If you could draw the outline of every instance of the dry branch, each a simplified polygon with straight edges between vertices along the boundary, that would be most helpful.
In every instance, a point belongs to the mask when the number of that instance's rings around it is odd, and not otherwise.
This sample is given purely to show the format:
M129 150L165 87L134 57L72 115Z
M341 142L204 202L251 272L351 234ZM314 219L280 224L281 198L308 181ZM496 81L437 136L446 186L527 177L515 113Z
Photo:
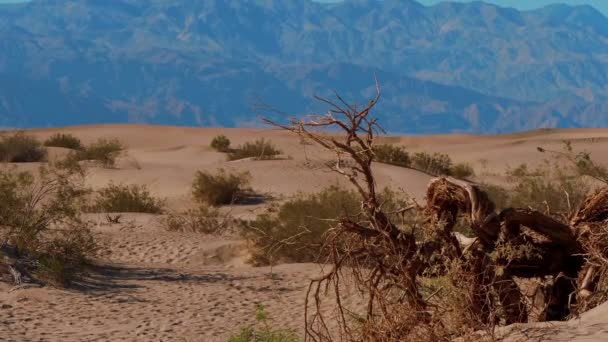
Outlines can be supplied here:
M375 157L373 148L376 132L381 130L370 114L380 98L380 90L376 82L377 95L363 107L349 104L336 93L336 101L324 98L317 99L331 107L325 115L317 115L304 119L292 119L287 125L265 120L270 124L298 135L334 153L336 158L331 169L349 180L361 196L362 210L357 219L343 217L327 237L326 247L330 251L332 270L323 276L311 281L306 300L306 339L314 341L328 341L336 338L321 307L322 296L332 291L337 309L337 336L344 340L401 341L416 340L421 337L437 339L454 337L444 316L452 310L438 304L439 291L424 298L419 288L419 277L441 277L448 275L452 282L452 287L463 291L460 300L465 303L461 313L451 312L472 329L489 328L500 323L527 322L530 310L515 277L540 279L546 293L540 316L550 319L565 319L575 301L591 297L599 286L608 291L608 188L590 196L567 224L537 211L523 208L509 208L498 213L488 195L475 184L451 178L435 178L428 184L426 208L420 212L427 218L420 222L425 238L418 242L413 232L398 227L391 221L379 202L372 166ZM355 286L368 301L362 325L356 328L342 299L342 290L348 274ZM452 231L461 217L466 217L477 239L472 245L463 250ZM577 290L574 280L578 273L580 279ZM587 260L584 268L582 255L586 255ZM580 294L573 301L572 296L576 291Z

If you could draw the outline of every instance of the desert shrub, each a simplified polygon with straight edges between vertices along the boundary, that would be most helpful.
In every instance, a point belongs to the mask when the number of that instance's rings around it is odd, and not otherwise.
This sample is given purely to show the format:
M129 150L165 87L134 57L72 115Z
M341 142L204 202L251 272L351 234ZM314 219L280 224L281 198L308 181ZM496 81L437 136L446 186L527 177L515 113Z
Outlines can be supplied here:
M259 215L255 220L242 222L242 233L246 240L250 241L252 249L252 263L259 265L270 264L278 262L310 262L317 261L322 255L321 251L326 232L333 226L342 215L354 215L360 206L355 193L336 186L332 186L320 192L312 194L300 194L279 206L276 213L266 213Z
M280 205L276 210L259 215L254 220L241 222L241 231L245 239L249 241L252 249L252 262L257 265L261 265L285 262L311 262L318 261L326 256L323 246L328 231L338 223L340 217L346 216L353 217L357 216L360 210L360 202L356 193L338 186L331 186L319 192L311 194L299 194L292 199ZM379 195L383 209L388 213L395 213L390 217L396 221L404 223L403 215L397 213L399 209L405 207L406 201L397 194L385 188Z
M44 146L51 147L58 147L70 149L75 150L82 150L83 146L80 139L70 134L56 133L50 137L44 142Z
M229 215L224 215L217 209L205 204L203 204L195 209L191 209L181 213L170 213L160 221L168 231L179 232L195 232L207 234L221 234L227 230L233 221Z
M37 174L29 172L18 172L12 169L0 170L0 214L1 230L11 252L8 256L16 259L16 263L41 277L66 285L82 268L88 259L96 253L97 245L88 223L81 218L84 199L90 192L84 185L84 175L81 169L68 168L58 164L53 164L40 168Z
M158 214L163 212L164 200L153 197L147 187L148 186L132 184L130 185L112 183L105 187L98 190L92 206L89 210L101 212L132 212Z
M387 144L381 144L373 147L373 151L375 155L375 160L379 162L400 166L409 167L411 162L409 154L403 147Z
M227 152L230 150L230 146L231 142L227 137L223 135L219 135L219 136L214 137L211 143L211 147L220 152Z
M511 206L510 203L510 194L508 190L503 187L492 184L484 183L479 185L482 190L486 193L491 201L495 204L497 209L503 209Z
M22 132L17 132L11 135L3 135L0 141L0 160L7 162L21 163L22 162L38 162L45 161L47 157L47 151L37 139Z
M424 172L434 175L450 175L452 170L452 161L450 157L446 154L438 153L431 154L424 152L418 152L413 155L411 163L413 167Z
M530 207L537 210L545 212L562 213L569 213L576 209L582 202L591 189L589 185L578 175L573 173L568 169L550 161L546 161L533 170L529 170L526 165L521 165L514 169L507 171L508 179L514 185L510 193L509 205L515 207Z
M223 169L219 169L215 175L208 172L198 171L193 182L193 196L199 203L217 206L237 203L242 197L247 188L251 177L248 172L242 173L228 173Z
M257 160L270 160L275 158L283 152L278 149L269 141L263 138L262 138L252 142L248 142L238 147L228 155L230 160L237 160L247 158L253 158Z
M449 174L457 178L465 179L474 176L475 174L473 167L470 164L466 163L457 163L451 167L450 172Z
M105 139L101 138L96 142L89 145L75 153L75 159L82 161L87 160L98 161L105 167L111 168L115 166L116 158L124 151L125 147L118 139Z
M241 328L240 333L230 336L228 340L230 342L294 342L299 341L297 335L293 330L285 329L277 329L271 326L271 320L266 308L262 305L258 305L256 308L255 318L256 324Z

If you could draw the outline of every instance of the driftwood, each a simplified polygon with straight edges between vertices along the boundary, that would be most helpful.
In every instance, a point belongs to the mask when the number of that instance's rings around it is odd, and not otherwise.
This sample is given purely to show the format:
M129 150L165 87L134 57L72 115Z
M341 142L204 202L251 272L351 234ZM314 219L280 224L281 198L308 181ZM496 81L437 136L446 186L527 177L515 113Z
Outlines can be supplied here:
M572 305L578 302L581 307L585 299L591 297L598 282L598 271L603 261L605 267L608 248L608 186L589 196L567 224L561 222L540 212L526 208L509 208L496 213L494 205L480 188L473 184L450 178L436 178L430 182L427 192L427 208L436 219L444 222L444 236L450 236L459 214L469 217L471 227L480 243L480 251L476 258L481 259L507 243L516 248L526 245L535 250L535 255L527 258L496 258L491 262L472 262L472 269L501 267L501 277L497 291L503 306L517 307L522 309L507 310L507 321L520 320L528 320L514 281L515 277L547 279L551 285L545 299L545 312L543 316L547 319L563 319L570 314ZM489 285L486 278L480 277L475 291L479 292L482 287ZM491 283L496 284L495 277Z

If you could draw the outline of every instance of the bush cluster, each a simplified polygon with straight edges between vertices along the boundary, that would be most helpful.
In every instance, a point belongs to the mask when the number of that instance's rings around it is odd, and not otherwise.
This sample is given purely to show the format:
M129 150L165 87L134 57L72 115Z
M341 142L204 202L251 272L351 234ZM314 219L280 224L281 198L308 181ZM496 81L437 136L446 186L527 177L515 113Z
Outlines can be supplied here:
M322 255L321 251L326 232L333 226L342 215L353 215L360 206L357 194L351 191L333 186L318 193L312 194L299 194L294 198L280 205L276 213L265 213L258 216L255 220L242 222L242 232L245 239L252 243L252 263L259 265L271 264L278 262L316 262Z
M214 206L227 205L237 203L243 198L243 194L247 191L251 176L248 172L242 173L228 173L223 169L221 169L215 174L208 172L197 171L193 183L193 196L198 203Z
M412 166L417 169L430 174L435 175L450 175L452 168L452 161L448 154L438 153L431 154L424 152L416 152L412 157Z
M225 136L224 135L220 135L215 137L214 137L211 143L211 147L218 151L219 152L229 152L230 150L231 141Z
M375 156L375 161L388 164L412 168L434 175L453 176L459 178L467 178L475 175L473 167L467 163L463 163L453 164L451 158L446 154L437 153L431 154L424 152L419 152L411 155L406 151L404 147L387 144L375 145L373 149Z
M152 196L147 186L133 184L129 185L112 183L105 187L98 190L94 202L89 210L91 211L111 213L121 213L132 212L158 214L162 213L165 204L164 200L156 198Z
M373 151L375 155L375 160L379 162L394 165L406 167L411 167L411 162L409 154L404 147L387 144L382 144L374 146Z
M253 142L248 142L236 148L229 153L229 160L237 160L247 158L252 158L256 160L269 160L276 159L278 155L279 155L283 152L274 146L271 142L263 138L261 138Z
M170 213L161 220L162 223L166 230L176 232L193 232L207 234L223 234L230 226L232 219L227 215L222 215L218 209L201 203L196 209L191 209L181 213Z
M43 278L65 285L81 270L86 263L97 252L97 243L88 223L81 218L84 200L89 193L84 184L84 176L81 169L76 169L57 164L40 167L37 174L29 172L18 172L12 169L0 170L0 216L1 228L10 249L14 251L12 257L23 263L29 271Z
M56 133L50 137L44 142L44 146L51 147L58 147L70 149L75 150L81 150L84 148L80 139L70 134Z
M125 146L117 139L105 139L101 138L96 142L89 145L80 150L76 151L72 157L79 161L91 160L101 163L104 167L111 168L115 167L116 160L125 149Z
M3 135L0 139L0 161L15 163L34 162L41 162L47 160L47 150L43 147L42 143L35 138L26 134L23 132L18 132L8 135Z

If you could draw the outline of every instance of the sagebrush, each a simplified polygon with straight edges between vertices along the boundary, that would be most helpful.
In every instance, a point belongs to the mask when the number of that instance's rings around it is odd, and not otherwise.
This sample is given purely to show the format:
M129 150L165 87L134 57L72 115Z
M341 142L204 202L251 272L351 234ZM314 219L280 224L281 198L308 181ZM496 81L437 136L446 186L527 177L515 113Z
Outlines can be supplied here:
M165 204L164 200L153 196L147 186L134 184L116 184L112 183L107 186L96 191L93 203L89 211L103 212L108 213L124 213L131 212L144 213L159 214L163 212Z
M63 285L68 284L98 250L98 245L89 225L81 216L86 197L90 194L90 190L84 186L84 174L82 169L69 167L64 164L54 163L48 166L42 166L37 173L18 171L11 169L0 170L0 219L2 225L1 231L6 243L3 253L12 260L15 268L24 273L33 273L44 279L48 279Z
M258 139L253 142L248 142L234 149L229 155L229 160L237 160L247 158L252 158L256 160L267 160L276 159L278 155L282 153L272 142L263 138Z
M82 150L84 147L80 139L70 134L60 133L56 133L50 137L44 142L44 146L51 147L58 147L70 149L75 150Z
M126 148L124 144L117 139L108 139L102 138L74 153L73 157L80 161L94 161L98 162L103 166L107 168L111 168L115 167L117 158L123 153Z
M26 134L25 132L20 131L12 134L4 134L0 139L0 160L4 162L18 163L33 162L42 162L47 160L47 151L39 140L32 136Z
M205 171L198 171L195 176L192 187L193 195L196 201L200 203L215 206L225 205L237 203L244 198L245 194L249 189L249 185L251 177L248 172L238 173L229 173L223 169L219 169L215 174Z

